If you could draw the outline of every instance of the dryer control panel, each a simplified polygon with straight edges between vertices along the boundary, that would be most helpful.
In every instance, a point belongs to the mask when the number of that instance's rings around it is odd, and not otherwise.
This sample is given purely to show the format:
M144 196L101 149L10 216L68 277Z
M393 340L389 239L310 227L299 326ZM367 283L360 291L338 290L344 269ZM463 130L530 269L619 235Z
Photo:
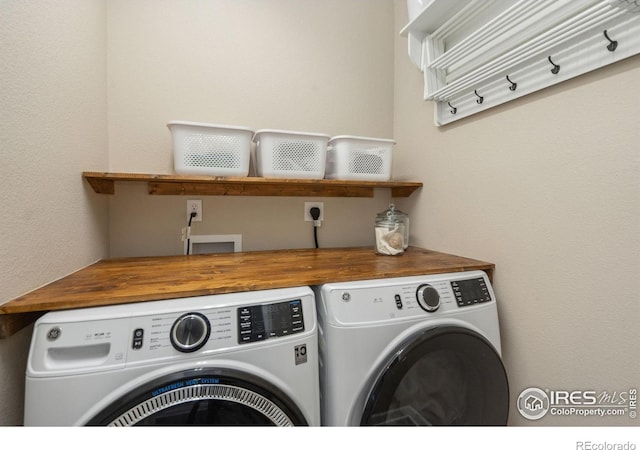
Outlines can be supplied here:
M477 277L479 278L463 279L451 281L451 287L459 307L469 306L480 303L490 302L492 299L487 283L483 277Z
M328 284L316 289L324 306L321 312L334 323L341 325L375 323L426 317L435 318L445 315L475 313L479 309L495 309L495 298L487 274L478 271L430 275Z

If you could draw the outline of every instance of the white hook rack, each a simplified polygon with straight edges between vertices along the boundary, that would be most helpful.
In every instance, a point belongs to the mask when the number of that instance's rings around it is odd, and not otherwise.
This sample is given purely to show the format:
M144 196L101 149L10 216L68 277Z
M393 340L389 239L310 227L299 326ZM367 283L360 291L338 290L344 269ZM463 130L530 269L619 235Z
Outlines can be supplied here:
M442 125L451 122L631 56L640 53L640 3L635 0L542 0L534 2L527 0L496 1L476 0L431 0L400 33L409 37L409 57L423 71L425 84L424 98L435 102L435 124ZM452 114L451 104L455 105L456 112Z

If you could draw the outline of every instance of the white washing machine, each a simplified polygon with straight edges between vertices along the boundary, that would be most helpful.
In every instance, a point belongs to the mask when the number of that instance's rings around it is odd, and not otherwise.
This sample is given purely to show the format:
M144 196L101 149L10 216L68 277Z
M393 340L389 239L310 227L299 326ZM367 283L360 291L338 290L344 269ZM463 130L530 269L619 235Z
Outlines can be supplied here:
M37 321L33 334L26 375L25 426L109 425L116 426L148 425L320 425L316 312L313 291L306 287L166 300L47 313Z
M500 334L495 296L486 273L479 271L327 284L315 288L319 319L320 389L322 424L333 426L388 425L506 425L509 405L509 390L507 376L501 360Z

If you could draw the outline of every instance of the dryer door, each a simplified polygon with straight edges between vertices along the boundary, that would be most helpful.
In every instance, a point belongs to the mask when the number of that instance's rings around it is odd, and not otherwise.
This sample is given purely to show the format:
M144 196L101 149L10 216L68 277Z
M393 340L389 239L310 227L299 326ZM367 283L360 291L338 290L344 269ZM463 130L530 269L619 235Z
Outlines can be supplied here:
M363 413L360 421L360 425L506 425L509 403L509 393L507 376L499 355L485 338L470 330L458 327L443 327L426 330L402 344L380 371L365 401Z
M304 416L292 400L278 388L258 377L230 369L207 369L181 372L157 379L138 388L121 398L92 419L87 425L130 426L171 426L210 425L233 426L239 425L258 426L262 425L283 426L308 425Z

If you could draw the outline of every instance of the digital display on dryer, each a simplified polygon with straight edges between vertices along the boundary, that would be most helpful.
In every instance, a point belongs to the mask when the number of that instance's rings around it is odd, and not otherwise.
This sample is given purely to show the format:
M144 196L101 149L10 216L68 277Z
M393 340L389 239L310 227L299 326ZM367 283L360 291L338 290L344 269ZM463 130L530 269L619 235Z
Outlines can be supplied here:
M271 338L285 336L304 331L304 322L301 299L284 302L246 307L241 307L237 309L238 321L238 341L240 344L259 341Z
M461 307L492 301L491 295L484 279L481 276L480 278L452 281L451 284L458 306Z

